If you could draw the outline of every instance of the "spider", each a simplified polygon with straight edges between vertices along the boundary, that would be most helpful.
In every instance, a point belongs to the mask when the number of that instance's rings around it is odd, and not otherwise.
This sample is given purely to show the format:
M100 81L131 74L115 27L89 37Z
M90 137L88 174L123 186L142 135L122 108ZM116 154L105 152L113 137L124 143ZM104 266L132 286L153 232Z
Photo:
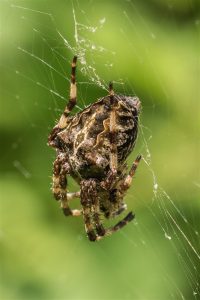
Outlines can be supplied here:
M84 220L86 233L90 241L94 241L99 240L119 230L134 219L134 214L129 212L126 217L113 226L105 229L101 220L102 214L106 218L114 218L123 212L127 207L123 200L126 192L130 186L137 167L141 159L141 155L138 155L129 172L127 170L126 159L132 150L136 142L138 127L138 119L140 108L140 102L138 98L115 94L113 88L113 84L109 82L109 94L93 103L75 115L70 117L70 113L77 103L76 70L77 56L74 56L71 68L71 74L70 95L69 100L58 122L50 134L48 140L48 145L56 149L57 156L53 166L53 184L52 189L55 199L59 201L65 216L78 216L82 215ZM80 191L72 193L67 192L67 175L71 175L74 180L80 185ZM69 205L70 201L76 197L80 198L81 209L71 209Z

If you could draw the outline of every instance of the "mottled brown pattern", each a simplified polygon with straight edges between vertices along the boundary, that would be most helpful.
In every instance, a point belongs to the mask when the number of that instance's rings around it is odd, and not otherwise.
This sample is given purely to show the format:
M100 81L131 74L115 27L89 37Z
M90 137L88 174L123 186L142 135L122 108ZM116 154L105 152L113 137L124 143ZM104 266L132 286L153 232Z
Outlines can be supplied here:
M121 221L111 228L105 229L100 220L100 215L110 218L117 216L126 209L126 205L123 200L125 193L130 186L141 156L138 156L132 166L130 172L126 174L126 159L132 150L136 141L138 129L138 118L140 107L140 100L136 97L130 97L114 94L112 83L109 84L109 95L98 100L74 116L69 116L70 112L76 104L76 79L75 74L77 57L74 57L72 64L70 95L70 99L59 121L52 131L49 137L49 145L57 149L57 158L54 163L53 188L53 192L56 199L60 201L65 215L72 215L77 216L82 214L85 224L85 228L89 239L92 241L98 240L105 235L109 235L121 228L133 219L134 215L130 213ZM80 185L80 192L72 193L67 193L67 175L71 175ZM71 210L69 207L69 201L74 197L80 197L82 210Z

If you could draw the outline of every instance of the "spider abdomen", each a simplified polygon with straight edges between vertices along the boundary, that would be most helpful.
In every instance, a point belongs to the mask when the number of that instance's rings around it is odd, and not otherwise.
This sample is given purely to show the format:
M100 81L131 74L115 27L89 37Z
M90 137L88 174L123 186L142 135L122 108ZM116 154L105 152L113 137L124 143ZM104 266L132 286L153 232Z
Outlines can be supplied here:
M94 103L82 111L71 119L69 124L66 129L58 134L59 138L64 142L64 147L74 171L82 178L88 178L89 176L95 178L101 178L107 175L109 164L110 154L112 146L112 142L110 138L111 118L111 112L113 111L113 107L110 102L110 97L107 96ZM137 136L138 110L127 102L125 96L121 96L115 95L115 103L114 110L116 122L115 127L115 141L117 150L118 164L123 163L131 151L134 146ZM133 101L140 101L137 99L132 97Z

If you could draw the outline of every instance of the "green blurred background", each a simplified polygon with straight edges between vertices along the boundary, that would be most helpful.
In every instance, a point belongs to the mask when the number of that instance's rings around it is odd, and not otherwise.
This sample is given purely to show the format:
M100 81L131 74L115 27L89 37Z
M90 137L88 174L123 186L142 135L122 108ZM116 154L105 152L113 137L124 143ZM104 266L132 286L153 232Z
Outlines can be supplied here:
M200 174L200 86L200 5L198 0L100 1L70 1L66 0L52 1L5 1L1 0L0 5L1 22L0 125L1 142L0 155L1 204L0 208L1 226L0 232L1 250L1 283L0 299L187 299L200 299L199 280L200 266L199 262ZM50 191L52 163L56 153L46 145L48 135L62 111L68 98L70 62L75 52L85 56L86 66L79 61L77 77L78 81L78 104L81 108L107 93L97 83L97 78L103 85L113 79L116 92L139 96L142 102L142 108L140 134L136 148L127 161L130 165L138 153L143 153L144 159L140 165L133 184L126 197L128 208L136 213L136 220L121 231L97 243L91 243L86 239L82 218L64 218ZM69 189L74 192L78 187L69 179ZM73 37L77 29L78 41ZM80 204L75 200L74 207Z

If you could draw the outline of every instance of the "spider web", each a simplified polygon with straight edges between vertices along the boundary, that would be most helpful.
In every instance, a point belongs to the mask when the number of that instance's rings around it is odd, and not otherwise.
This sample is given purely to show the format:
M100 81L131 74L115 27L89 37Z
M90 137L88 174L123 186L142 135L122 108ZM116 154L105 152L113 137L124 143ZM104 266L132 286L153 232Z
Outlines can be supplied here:
M69 88L70 65L73 55L78 55L78 102L76 108L78 112L97 98L104 96L107 92L109 79L113 79L115 91L126 95L135 95L141 89L147 88L149 104L145 103L141 117L138 144L128 161L129 166L139 152L144 156L138 170L133 189L127 193L128 208L136 211L136 220L125 229L119 232L122 243L126 244L129 251L127 255L129 260L134 261L134 252L141 251L140 260L149 252L149 259L157 263L158 269L157 275L163 283L167 291L165 295L161 293L160 299L199 299L200 295L199 280L199 262L200 258L199 243L199 235L196 216L194 207L183 205L179 199L179 192L173 191L170 187L168 193L168 186L154 166L157 154L152 151L156 129L160 132L163 128L157 128L150 123L146 125L145 118L145 110L152 115L152 123L159 109L159 103L155 101L146 80L143 87L139 85L136 74L131 79L124 76L124 70L129 67L129 63L126 59L126 54L119 55L125 47L121 46L117 49L116 42L113 46L111 37L113 29L109 27L111 23L106 14L98 17L98 13L91 17L86 11L90 4L98 9L98 5L88 1L87 5L78 1L63 3L63 15L59 18L56 12L51 12L46 2L38 6L32 3L9 2L9 9L20 18L20 26L25 26L31 41L29 44L20 40L15 40L15 47L25 61L35 65L35 69L23 73L23 68L12 66L11 68L21 80L36 89L38 95L42 94L50 99L48 103L38 99L35 104L42 111L49 110L51 121L31 120L31 112L24 106L23 111L32 126L38 128L42 127L41 132L47 134L58 117L67 101L67 86ZM153 65L150 48L160 32L154 32L153 25L145 19L136 6L130 1L118 1L121 5L119 15L120 19L119 32L121 38L132 52L135 58L135 65L140 64L141 68L145 63L153 70L156 81L164 102L169 101L170 93ZM141 278L136 288L133 279L129 278L126 298L148 299L148 295L142 290L143 282ZM13 167L28 180L34 180L37 175L23 165L27 163L17 159L13 163ZM79 247L83 247L84 233L82 229L72 247L79 256ZM101 251L105 261L109 262L109 249L99 242L97 249ZM187 183L199 191L199 179ZM172 259L179 270L176 274L171 263L169 267L166 263ZM123 59L125 67L122 72L118 66L119 58ZM143 37L138 30L137 22L142 26ZM129 10L133 10L136 18L132 19ZM135 41L128 36L130 32L134 33ZM144 48L145 58L140 53L140 48ZM16 148L19 142L14 142L11 147ZM158 297L155 291L150 297ZM19 95L15 94L15 99L20 100ZM131 276L131 271L123 270ZM191 188L185 188L186 194ZM158 228L155 234L152 228ZM73 182L70 181L69 188L71 183L73 189ZM190 199L189 192L186 199ZM152 42L149 47L149 38ZM66 90L62 90L65 84ZM139 265L135 269L139 271ZM163 133L160 137L164 139ZM82 226L80 222L77 226ZM133 78L135 79L135 88Z

